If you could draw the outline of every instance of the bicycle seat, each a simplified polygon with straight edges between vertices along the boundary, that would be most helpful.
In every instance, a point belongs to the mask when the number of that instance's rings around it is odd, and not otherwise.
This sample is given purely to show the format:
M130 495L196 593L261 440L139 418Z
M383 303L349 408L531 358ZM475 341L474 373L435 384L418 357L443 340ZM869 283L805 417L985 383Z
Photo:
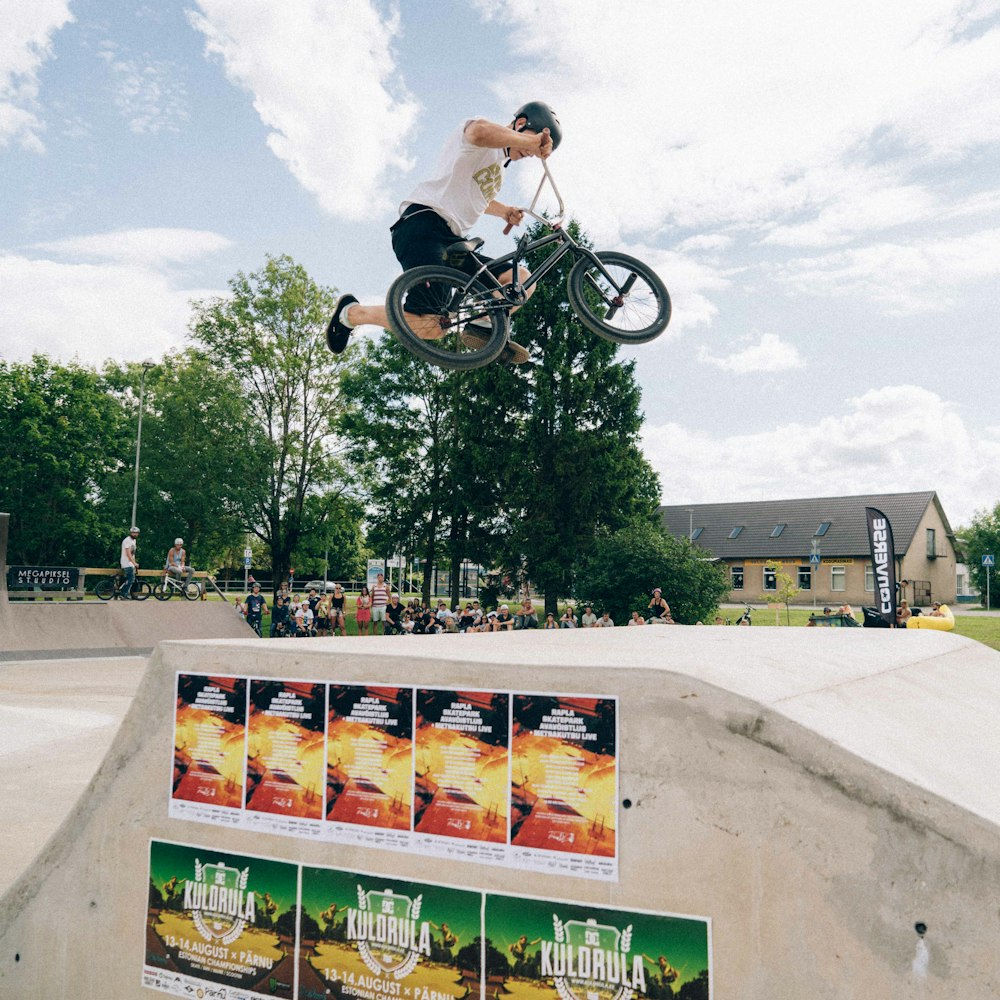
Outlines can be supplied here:
M466 240L459 241L448 246L445 251L447 257L458 257L474 253L480 249L483 245L485 239L478 237L473 237Z

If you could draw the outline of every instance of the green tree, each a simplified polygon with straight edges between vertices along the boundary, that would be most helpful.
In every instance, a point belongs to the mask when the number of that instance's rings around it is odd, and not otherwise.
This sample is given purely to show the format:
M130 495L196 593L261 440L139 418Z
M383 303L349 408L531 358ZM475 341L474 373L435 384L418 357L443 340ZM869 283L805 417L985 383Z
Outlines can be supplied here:
M783 565L779 560L769 564L765 568L774 574L776 586L774 591L761 595L761 599L766 603L770 602L773 598L786 607L786 624L790 625L790 604L800 592L793 577L781 569Z
M565 282L573 257L566 257L551 277L537 286L531 299L515 317L512 334L531 351L534 364L520 369L497 368L496 385L480 384L509 412L513 407L520 418L506 442L507 459L499 466L503 471L500 488L507 515L505 566L510 576L522 572L545 594L545 612L557 613L557 599L575 592L574 574L600 531L613 532L639 517L654 518L660 492L658 478L640 451L639 436L642 424L641 395L634 374L635 362L618 360L618 346L585 332L566 301ZM569 225L570 234L584 246L590 245L575 223ZM547 254L544 249L529 257L529 266L536 267ZM528 232L531 239L542 235L545 229L538 224Z
M344 493L348 484L334 429L343 404L342 378L352 363L353 349L338 357L328 353L322 335L334 301L333 292L316 284L302 267L287 256L270 257L260 270L249 275L239 272L229 283L231 293L228 297L196 302L192 328L193 339L221 369L237 378L251 405L253 429L248 432L245 446L256 448L266 462L266 472L252 487L243 513L252 531L267 545L271 556L274 586L287 576L293 554L304 536L306 503L311 495Z
M134 438L128 414L100 374L77 364L59 365L38 354L27 363L0 363L0 508L11 514L8 558L11 563L89 565L106 565L113 552L117 564L117 546L129 526L119 514L110 515L100 505L107 484L127 471Z
M166 357L145 376L143 429L137 513L143 530L141 562L152 566L180 534L185 540L191 563L212 571L225 564L231 551L243 546L247 510L252 507L255 485L267 475L266 454L252 445L257 432L250 402L237 378L200 352L190 350ZM109 365L104 372L109 382L117 390L136 424L141 366L132 364L123 366ZM132 495L130 479L126 490L123 481L108 487L106 503L114 508L127 511Z
M643 520L637 520L615 531L598 536L577 577L577 595L600 609L608 610L616 623L624 624L633 609L645 613L653 588L660 587L670 606L675 621L688 624L706 620L716 609L730 588L724 569L710 559L705 552L686 539L675 538L659 526Z
M344 409L340 425L350 444L349 457L359 470L368 505L368 546L381 555L418 555L427 567L422 584L424 601L430 601L431 572L439 560L450 560L453 599L457 597L457 578L463 558L471 551L469 539L487 531L494 520L492 503L497 479L492 470L489 482L476 474L485 465L481 450L491 450L495 429L483 423L483 414L471 399L469 386L475 373L449 373L418 360L387 335L364 346L359 366L345 378L344 389L352 404Z
M957 533L961 544L971 580L979 591L984 605L987 598L987 568L982 566L982 556L988 554L1000 559L1000 502L991 509L977 512L968 527L960 529ZM999 602L996 566L990 571L990 604L996 606Z

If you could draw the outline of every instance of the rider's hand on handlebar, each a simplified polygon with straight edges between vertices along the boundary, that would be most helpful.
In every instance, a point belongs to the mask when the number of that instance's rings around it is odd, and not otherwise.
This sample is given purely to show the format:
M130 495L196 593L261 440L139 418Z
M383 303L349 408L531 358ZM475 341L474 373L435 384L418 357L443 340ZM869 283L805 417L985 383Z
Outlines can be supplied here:
M538 151L531 154L546 160L553 150L553 145L549 129L545 128L541 133L538 133L539 146Z

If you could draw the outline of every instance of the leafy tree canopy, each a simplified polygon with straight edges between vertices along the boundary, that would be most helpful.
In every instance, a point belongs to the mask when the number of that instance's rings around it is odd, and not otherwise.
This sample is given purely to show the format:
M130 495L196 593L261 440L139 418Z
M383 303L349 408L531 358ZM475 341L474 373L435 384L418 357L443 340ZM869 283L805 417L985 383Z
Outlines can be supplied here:
M598 536L577 579L577 597L593 604L596 610L608 610L616 624L625 624L633 609L645 614L653 589L659 586L670 607L675 621L688 624L707 620L730 589L724 570L702 550L685 539L675 538L660 527L639 519L615 531Z

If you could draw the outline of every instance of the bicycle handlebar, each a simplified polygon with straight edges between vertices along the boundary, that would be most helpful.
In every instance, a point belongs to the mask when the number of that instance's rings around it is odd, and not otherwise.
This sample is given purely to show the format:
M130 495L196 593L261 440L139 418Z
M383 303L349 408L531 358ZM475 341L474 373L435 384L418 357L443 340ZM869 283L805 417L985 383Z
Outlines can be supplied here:
M558 227L563 221L566 210L563 200L550 171L546 160L541 160L543 175L529 207L519 209L524 213L553 228ZM546 182L550 185L556 197L559 206L557 218L553 219L540 215L534 211ZM514 225L508 223L503 231L504 236L509 234Z

